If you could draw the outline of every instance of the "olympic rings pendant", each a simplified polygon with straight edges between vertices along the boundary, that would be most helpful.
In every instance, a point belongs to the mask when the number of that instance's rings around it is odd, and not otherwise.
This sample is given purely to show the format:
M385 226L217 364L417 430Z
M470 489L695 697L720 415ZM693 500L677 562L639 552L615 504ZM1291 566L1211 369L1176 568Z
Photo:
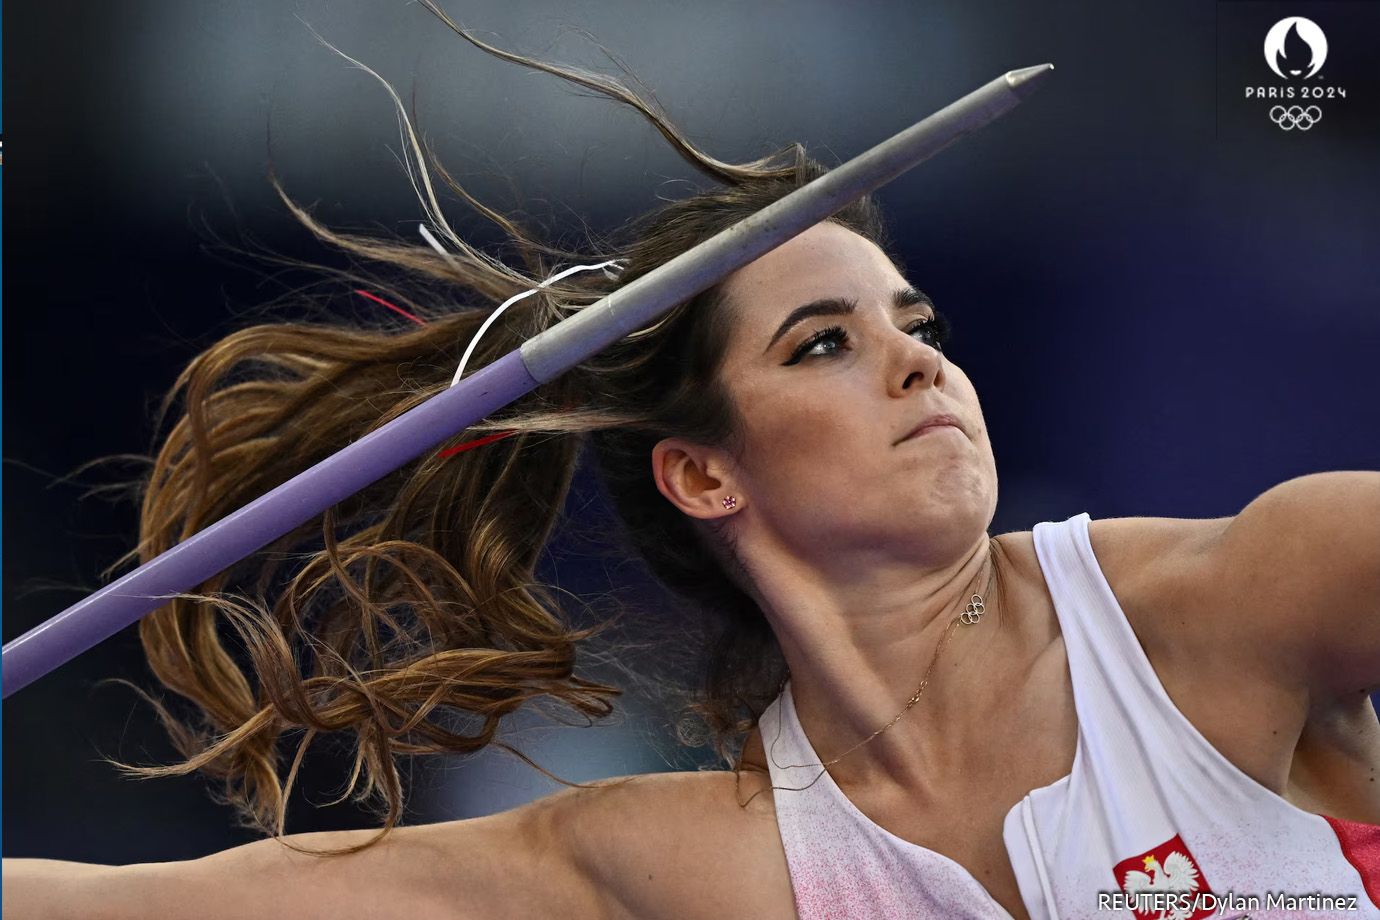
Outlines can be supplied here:
M978 623L984 611L984 605L981 596L977 595L973 595L972 600L966 607L964 612L960 616L960 621L966 625Z

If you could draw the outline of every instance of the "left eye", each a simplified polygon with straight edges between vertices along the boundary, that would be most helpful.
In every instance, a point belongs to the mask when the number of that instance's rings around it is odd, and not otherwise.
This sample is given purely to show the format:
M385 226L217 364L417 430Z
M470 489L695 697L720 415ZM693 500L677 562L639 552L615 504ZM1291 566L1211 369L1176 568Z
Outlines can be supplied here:
M925 318L910 327L907 332L913 334L917 331L923 331L933 339L932 345L942 353L944 345L948 343L951 337L952 326L950 322L945 315L935 310L933 318Z

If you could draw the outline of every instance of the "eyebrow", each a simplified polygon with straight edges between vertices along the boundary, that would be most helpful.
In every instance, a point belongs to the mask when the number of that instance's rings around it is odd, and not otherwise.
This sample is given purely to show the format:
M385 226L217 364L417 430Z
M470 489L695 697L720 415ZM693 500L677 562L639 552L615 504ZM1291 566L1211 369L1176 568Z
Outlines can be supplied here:
M764 356L796 324L811 317L844 315L851 315L857 307L857 301L834 297L819 299L798 307L790 313L777 329L764 350ZM893 306L897 309L913 306L925 305L934 308L933 302L926 294L912 287L895 290L893 297Z

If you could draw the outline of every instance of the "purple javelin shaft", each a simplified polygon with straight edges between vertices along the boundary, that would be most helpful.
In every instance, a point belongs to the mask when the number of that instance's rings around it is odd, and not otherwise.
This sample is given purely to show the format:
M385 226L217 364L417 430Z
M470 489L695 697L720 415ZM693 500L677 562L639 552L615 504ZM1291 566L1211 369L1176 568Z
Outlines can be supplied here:
M5 697L143 617L180 592L187 591L421 454L538 386L523 364L519 350L515 350L208 527L7 644L3 648L3 693Z
M1034 91L1053 69L1047 64L1006 73L903 131L564 320L488 366L195 535L4 646L0 669L5 697L154 610L179 593L188 591L429 449L555 377L955 142L1005 113Z

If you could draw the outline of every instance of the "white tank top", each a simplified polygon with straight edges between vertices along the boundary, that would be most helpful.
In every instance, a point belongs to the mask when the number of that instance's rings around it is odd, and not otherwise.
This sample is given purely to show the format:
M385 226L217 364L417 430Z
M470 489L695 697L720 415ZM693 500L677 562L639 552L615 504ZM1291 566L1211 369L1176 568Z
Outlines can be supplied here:
M1169 699L1093 555L1085 512L1061 523L1040 523L1033 529L1034 543L1064 637L1079 727L1072 771L1055 783L1032 791L1007 814L1002 835L1031 920L1091 920L1318 917L1380 919L1380 828L1304 812L1247 776L1212 747ZM892 835L862 814L826 773L806 791L775 791L775 810L800 918L1010 918L971 873L950 858ZM820 761L800 726L788 684L760 721L773 786L804 787L819 774L820 767L778 767Z

